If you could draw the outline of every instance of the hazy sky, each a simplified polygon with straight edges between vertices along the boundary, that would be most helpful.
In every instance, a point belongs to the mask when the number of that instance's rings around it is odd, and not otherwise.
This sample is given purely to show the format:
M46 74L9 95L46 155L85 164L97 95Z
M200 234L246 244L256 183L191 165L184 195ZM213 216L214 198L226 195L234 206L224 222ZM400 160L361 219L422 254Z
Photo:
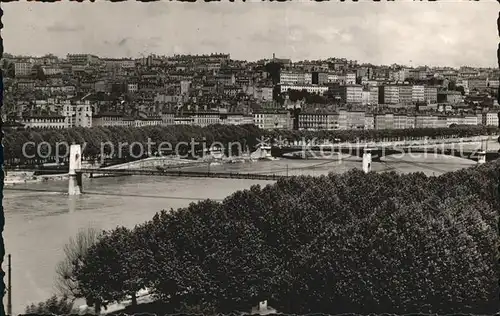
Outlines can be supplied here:
M441 65L457 66L468 65L497 67L496 53L498 38L496 22L500 7L495 0L473 2L465 0L441 1L432 3L403 1L387 3L361 2L304 3L296 1L292 3L261 2L253 3L230 3L224 0L220 3L178 3L174 2L144 3L129 1L122 3L97 2L77 3L64 0L53 4L22 1L1 4L4 11L2 35L6 52L14 54L41 55L49 52L63 57L68 53L90 53L110 57L137 57L151 53L166 55L177 53L200 53L221 52L230 53L232 58L252 60L271 57L273 52L279 57L295 60L343 57L376 64Z

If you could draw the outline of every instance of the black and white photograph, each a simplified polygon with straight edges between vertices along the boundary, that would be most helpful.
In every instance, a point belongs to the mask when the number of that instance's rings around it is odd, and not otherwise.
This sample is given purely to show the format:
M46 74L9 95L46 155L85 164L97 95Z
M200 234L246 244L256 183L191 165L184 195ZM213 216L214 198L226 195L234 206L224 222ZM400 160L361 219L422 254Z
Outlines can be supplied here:
M500 313L500 109L499 100L500 18L498 1L445 0L441 1L234 1L78 2L65 0L49 3L22 1L1 3L3 51L0 61L3 79L2 113L4 249L3 267L5 288L0 315L121 315L125 314L262 315L275 314L426 315L492 315Z

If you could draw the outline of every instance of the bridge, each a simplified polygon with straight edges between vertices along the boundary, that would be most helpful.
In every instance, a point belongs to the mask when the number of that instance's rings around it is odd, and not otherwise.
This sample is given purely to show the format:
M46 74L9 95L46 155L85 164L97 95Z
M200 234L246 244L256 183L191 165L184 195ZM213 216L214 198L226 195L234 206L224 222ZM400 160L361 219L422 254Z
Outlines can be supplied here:
M315 145L311 146L285 146L287 147L272 146L270 152L271 156L276 157L286 157L285 154L292 154L289 158L306 158L310 155L315 156L319 152L320 154L333 153L338 153L363 158L365 152L370 151L372 161L379 161L384 156L408 154L441 155L445 155L472 160L478 162L483 162L494 160L500 158L500 152L496 151L487 152L483 150L462 150L458 148L441 148L437 147L429 148L414 146L397 147L391 146L366 147L364 146L346 146L324 145Z
M159 168L153 170L130 168L126 169L114 168L82 168L81 153L81 145L71 145L70 149L69 170L69 178L68 195L78 195L82 193L83 181L83 174L126 175L164 176L175 177L206 178L240 179L261 180L268 180L273 181L289 176L248 173L216 172L203 172L176 170L172 170L172 168ZM357 156L362 158L362 168L364 172L370 172L372 161L380 161L380 158L386 155L399 154L411 151L413 153L429 153L429 148L401 147L384 147L372 148L357 146L359 147L325 146L309 146L306 150L315 151L313 150L324 151L330 150ZM432 152L435 153L471 159L483 164L488 160L493 160L499 158L499 152L486 152L482 150L465 152L451 149L441 149L437 148ZM291 146L285 147L276 147L271 147L271 154L274 156L281 156L286 153L296 152L299 150L304 152L304 147Z
M186 171L179 169L175 170L174 166L169 166L155 169L119 168L108 167L106 168L86 168L82 167L81 149L81 145L71 145L70 149L69 170L68 174L69 178L68 195L78 195L82 193L83 183L83 174L88 174L91 176L98 174L107 175L133 175L156 176L182 177L199 178L211 178L234 179L267 180L271 182L287 176L278 175L247 173L219 172L209 172ZM199 163L192 163L193 166L201 164ZM185 163L184 166L191 163Z
M196 178L211 178L234 179L266 180L276 180L286 176L261 174L243 173L221 172L199 172L193 171L171 170L166 169L162 170L131 169L111 169L89 168L76 169L74 173L81 174L94 174L96 173L108 175L132 175L155 176L185 177Z

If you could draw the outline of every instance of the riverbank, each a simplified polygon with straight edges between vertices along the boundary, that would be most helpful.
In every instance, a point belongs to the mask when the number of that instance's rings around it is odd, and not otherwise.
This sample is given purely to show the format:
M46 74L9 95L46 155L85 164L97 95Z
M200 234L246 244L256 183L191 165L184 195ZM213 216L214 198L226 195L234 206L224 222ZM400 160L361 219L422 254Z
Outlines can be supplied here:
M4 186L13 186L17 184L24 184L44 182L48 181L67 180L68 178L68 174L46 175L34 175L34 172L10 171L7 175L4 180Z

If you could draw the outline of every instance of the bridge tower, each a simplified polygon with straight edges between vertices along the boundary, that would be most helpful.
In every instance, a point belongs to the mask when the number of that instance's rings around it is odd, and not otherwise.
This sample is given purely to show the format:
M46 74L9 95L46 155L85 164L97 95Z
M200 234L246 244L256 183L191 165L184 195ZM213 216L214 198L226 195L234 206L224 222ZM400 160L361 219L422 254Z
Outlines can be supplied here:
M478 164L482 164L486 162L486 158L487 144L488 146L487 139L485 142L484 138L481 142L481 149L478 153Z
M69 171L68 178L69 176L68 195L78 195L82 193L82 174L75 171L81 169L81 145L71 145L70 149L69 164Z
M486 151L482 150L478 152L478 164L484 164L486 161Z
M362 166L363 170L365 173L369 173L371 171L372 157L371 153L371 149L367 148L364 148L363 153L363 157Z

